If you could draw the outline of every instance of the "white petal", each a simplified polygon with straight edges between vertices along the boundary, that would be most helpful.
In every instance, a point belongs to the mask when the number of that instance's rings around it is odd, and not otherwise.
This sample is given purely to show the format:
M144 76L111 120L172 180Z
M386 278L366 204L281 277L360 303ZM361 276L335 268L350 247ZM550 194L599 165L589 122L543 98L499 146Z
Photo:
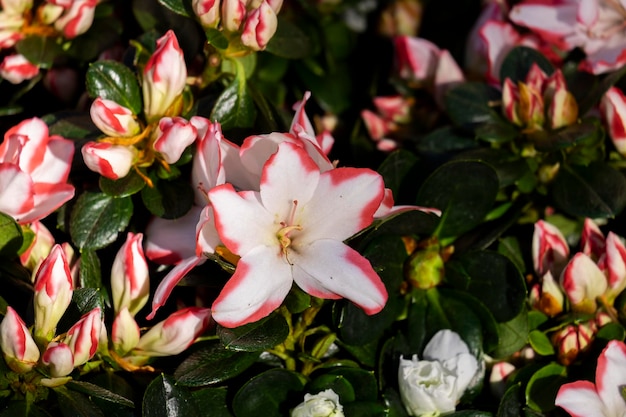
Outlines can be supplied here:
M626 401L623 396L622 391L626 385L626 345L620 341L611 341L607 346L599 357L596 370L596 387L599 395L607 410L607 416L622 416L626 415Z
M605 413L604 409L604 405L596 392L595 387L590 381L578 381L562 385L558 393L555 401L555 405L559 406L566 410L572 417L609 417L610 415Z
M462 354L466 354L470 353L468 346L463 340L458 333L448 329L444 329L437 332L430 340L426 346L423 353L424 359L431 360L444 361Z

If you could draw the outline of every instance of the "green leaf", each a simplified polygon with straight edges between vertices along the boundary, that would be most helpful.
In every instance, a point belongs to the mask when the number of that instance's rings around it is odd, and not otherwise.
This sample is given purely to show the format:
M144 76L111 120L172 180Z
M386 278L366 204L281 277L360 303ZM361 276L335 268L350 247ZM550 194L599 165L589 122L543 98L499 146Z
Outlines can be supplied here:
M481 300L490 311L498 322L505 322L513 319L521 312L526 300L526 288L524 279L513 263L505 256L493 251L474 251L464 255L459 259L452 261L448 264L448 273L447 278L456 278L457 288L468 291L472 295ZM457 274L461 274L468 278L465 282Z
M416 146L417 151L424 154L434 155L451 153L461 151L478 147L479 145L473 137L470 137L454 128L450 126L446 126L431 131L424 136L420 138Z
M198 409L190 391L185 387L175 384L175 382L171 377L161 374L150 383L145 392L142 406L143 410L142 417L160 417L164 416L173 417L183 417L200 415L200 410Z
M331 369L326 375L338 377L342 378L348 381L353 389L354 397L355 401L376 401L378 397L377 381L373 371L368 371L363 369L350 367L337 367Z
M128 175L117 180L112 180L106 177L100 176L99 181L99 188L106 194L113 197L126 197L134 194L142 190L146 185L146 184L143 178L133 170L131 170Z
M244 371L254 363L258 357L258 353L228 350L223 347L220 341L215 341L202 346L198 350L193 353L178 366L174 374L178 383L189 386L200 386L219 383L238 375Z
M540 355L546 356L551 355L555 353L554 347L549 339L544 332L537 330L532 330L529 334L529 341L532 348Z
M292 314L296 314L302 312L311 306L311 296L298 287L294 282L290 291L284 301L284 304Z
M17 43L15 46L18 52L24 56L30 62L43 68L50 68L53 64L55 59L63 52L62 47L55 37L37 36L28 36Z
M545 366L533 374L528 383L525 392L527 404L531 409L542 412L546 412L556 409L555 402L556 395L561 386L567 381L566 374L566 367L555 363L552 363Z
M537 64L547 75L551 75L554 71L554 67L546 57L535 49L524 46L517 46L509 52L503 61L500 70L500 79L502 82L507 78L511 79L513 83L521 82L525 82L527 74L533 63Z
M301 59L309 56L312 52L312 48L311 41L307 33L295 24L281 17L280 16L276 32L267 45L265 50L275 55L290 59Z
M478 126L475 133L477 138L490 143L499 144L510 142L520 135L519 130L509 123L501 120L486 123L482 125Z
M418 163L418 159L413 153L402 149L392 152L383 162L378 169L378 173L382 176L386 187L392 190L394 198L399 198L401 188L409 181L414 182L414 178L409 178L408 174L415 168Z
M579 114L585 114L588 110L597 105L597 104L608 90L626 75L626 66L624 66L619 69L607 75L598 83L592 88L586 91L588 93L584 99L579 101Z
M577 145L592 144L602 140L603 136L602 127L593 121L589 120L585 120L580 123L574 124L555 131L545 131L537 132L528 136L529 140L531 140L538 151L545 152L550 152L573 147Z
M54 391L57 395L58 399L58 404L64 417L104 417L104 413L92 402L84 395L75 391L69 390L67 387L63 386L54 389Z
M69 388L73 390L87 395L90 397L95 397L100 399L127 407L134 408L134 403L130 400L120 395L113 393L113 392L94 384L88 382L78 381L70 381L65 385Z
M150 212L156 216L166 219L175 219L184 216L191 208L193 204L194 194L192 189L188 181L181 178L170 180L160 180L153 177L153 187L144 187L141 192L141 197L143 202Z
M190 3L183 0L158 0L159 4L160 4L175 13L182 16L189 17L195 15L189 13L188 8L190 8Z
M103 285L101 275L101 267L100 260L97 254L94 250L86 249L81 252L81 259L79 269L80 273L79 275L81 287L86 288L92 288L98 290L103 301L108 302L108 296L106 287Z
M446 92L445 99L445 107L450 118L455 126L468 130L472 130L480 125L489 122L498 122L501 118L490 105L490 103L501 99L501 93L495 88L483 83L475 82L467 82L454 87Z
M252 99L247 89L246 80L246 75L242 64L237 60L232 61L236 72L233 80L219 96L211 113L210 119L220 122L223 130L235 128L247 128L253 126L256 116L256 110Z
M498 407L497 417L519 417L521 414L521 410L524 404L521 400L521 395L522 391L520 382L516 384L511 386L507 389L502 398Z
M324 70L319 73L313 71L301 61L296 61L294 66L297 73L306 88L310 90L315 100L324 111L339 114L349 109L353 104L350 98L352 96L353 82L350 69L346 63L337 63L332 69Z
M520 273L524 274L526 270L524 260L518 239L514 236L507 236L499 239L498 244L498 252L507 257L517 268Z
M498 346L492 354L493 358L505 358L521 349L526 344L528 340L529 327L526 310L521 312L518 316L507 322L498 324L499 342Z
M555 203L564 211L573 216L596 218L613 218L621 212L626 205L626 179L623 174L604 162L595 162L587 166L573 165L564 165L559 171L551 187Z
M86 74L86 85L89 95L93 98L99 97L111 100L131 110L136 115L140 114L143 109L142 97L139 85L135 76L129 68L118 62L112 61L98 61L91 64Z
M229 410L229 401L227 389L226 387L221 387L217 388L206 388L193 391L192 395L199 409L203 411L205 415L213 417L233 417L233 414Z
M387 408L388 417L408 417L406 410L398 392L391 388L387 387L383 393L383 399Z
M622 325L618 323L612 322L601 327L598 331L596 335L597 338L602 339L609 341L612 340L616 340L623 341L626 336L626 331Z
M205 31L207 42L216 48L224 50L228 48L229 43L228 39L224 36L223 32L217 29L213 28L206 28Z
M224 345L228 349L239 351L258 352L271 348L283 342L289 333L289 327L284 317L280 314L275 313L266 318L259 321L235 328L226 328L218 325L217 330L217 334Z
M289 410L299 404L302 400L302 394L303 384L298 375L288 370L278 368L276 369L271 369L256 376L243 386L235 395L233 402L233 411L237 417L258 417L259 410L263 410L263 417L281 417L289 415Z
M105 310L102 302L102 298L98 290L91 288L78 288L73 291L72 297L72 301L66 310L58 324L59 331L66 331L77 322L78 322L83 315L91 311L95 308L99 307L102 313Z
M444 164L429 176L418 193L417 204L422 206L442 209L442 216L436 234L439 238L458 236L481 223L492 207L498 192L499 184L496 172L487 164L476 161L455 161Z
M77 199L70 216L70 234L75 245L80 249L98 249L103 248L115 241L119 233L127 227L133 212L133 206L131 198L114 198L103 193L85 192Z
M307 386L306 391L312 393L317 393L331 388L339 397L340 404L345 404L355 400L355 394L354 389L348 380L340 375L323 374L311 381Z
M9 402L0 412L0 417L49 417L49 414L44 411L40 408L34 404L29 404L24 400L14 400Z
M23 234L21 228L12 217L4 213L0 212L0 257L12 258L16 256L23 243Z

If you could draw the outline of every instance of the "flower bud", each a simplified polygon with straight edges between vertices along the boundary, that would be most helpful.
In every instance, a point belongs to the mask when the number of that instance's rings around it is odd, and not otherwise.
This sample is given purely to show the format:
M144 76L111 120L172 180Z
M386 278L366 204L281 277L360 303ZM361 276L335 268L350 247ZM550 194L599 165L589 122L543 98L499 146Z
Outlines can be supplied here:
M133 136L139 133L141 128L131 110L112 101L98 97L92 104L90 110L91 119L96 126L105 134L112 137L128 137Z
M194 307L188 307L172 314L165 320L157 324L141 337L136 347L133 351L134 354L146 356L166 356L179 354L189 347L208 327L211 313L210 309Z
M31 270L35 274L43 260L48 256L55 242L54 238L48 229L39 220L27 225L34 234L33 240L29 246L20 256L20 260L23 266Z
M23 55L19 54L7 55L0 65L0 76L13 84L19 84L25 80L29 80L35 77L39 74L39 66L36 65L27 60Z
M506 78L503 84L502 95L502 110L504 115L509 121L518 126L523 126L524 123L519 113L519 91L516 85L508 78Z
M98 2L97 0L74 0L62 16L54 23L55 29L63 33L66 39L72 39L86 32L91 26L93 22L95 14L95 9Z
M600 103L600 109L610 137L617 151L622 155L626 155L626 97L622 91L616 87L611 87L604 95Z
M578 118L578 106L575 98L567 89L565 80L561 71L557 70L547 81L546 91L544 93L544 100L546 104L548 120L552 129L556 129L573 124Z
M534 308L542 312L550 317L553 317L559 314L563 311L564 299L564 295L560 287L553 277L549 270L542 278L542 281L538 297L532 304Z
M596 223L589 218L586 218L583 225L583 230L582 230L580 243L581 251L592 258L596 263L605 253L605 238L602 232Z
M566 366L570 365L575 361L579 354L587 350L593 339L597 330L596 324L592 320L586 323L569 325L556 332L552 337L553 343L557 349L557 358L560 363Z
M83 146L81 150L84 162L90 170L94 171L107 178L114 180L125 177L129 172L133 164L135 157L136 150L132 147L118 145L102 142L88 142Z
M238 32L246 13L246 3L240 0L223 0L221 4L221 23L224 30L228 32Z
M125 306L118 313L113 323L112 332L111 336L115 352L122 356L123 356L137 346L140 338L140 329L133 317Z
M100 308L96 307L88 313L82 316L80 320L69 329L63 342L69 346L73 353L74 357L74 367L81 365L85 363L94 356L98 348L99 340L101 332L102 321Z
M56 244L52 249L49 255L42 263L36 274L35 281L34 308L35 306L35 337L49 341L54 337L56 330L56 326L70 304L73 292L73 284L68 262L65 253L60 245Z
M200 20L201 25L205 28L215 28L218 26L220 19L220 0L192 0L192 7L196 15Z
M596 299L600 296L604 294L607 289L607 280L604 274L592 260L582 252L578 252L568 263L561 276L561 284L572 305L572 310L584 313L594 313L597 308Z
M129 232L126 241L118 251L114 260L111 272L111 289L114 308L114 311L119 313L122 309L126 308L133 317L146 303L149 296L149 273L142 246L143 234L141 233L134 234Z
M410 113L413 100L409 98L406 98L400 95L396 95L392 96L381 96L373 98L373 102L380 115L386 119L398 123L408 123L410 120Z
M15 372L20 373L25 373L31 370L39 360L40 354L39 350L28 329L25 324L12 307L8 306L7 311L5 316L0 324L0 347L7 365Z
M361 111L361 117L370 136L375 142L382 140L386 135L396 130L398 126L394 123L386 120L381 117L377 114L369 110L366 109Z
M524 126L530 131L537 130L542 130L545 121L544 106L543 99L541 95L541 91L534 88L524 83L518 83L519 99L518 110L520 118Z
M307 393L304 397L304 402L294 408L291 413L291 417L344 417L343 407L339 402L339 397L331 388L314 395Z
M278 22L276 14L266 0L264 0L259 7L248 14L245 21L241 38L242 44L253 50L257 51L264 50L270 40L274 35L276 31Z
M165 117L159 121L159 131L158 136L153 145L155 150L159 152L168 164L172 164L178 161L185 149L195 141L197 137L197 130L192 124L185 119L180 117L171 118Z
M52 342L47 347L42 357L43 364L48 366L51 377L61 377L69 375L74 370L74 357L72 351L69 346L64 343Z
M177 39L173 31L169 30L166 34L157 40L157 47L144 68L142 85L144 104L144 112L149 123L156 118L167 115L169 109L180 96L186 84L187 72L183 52L179 46Z
M626 248L622 239L613 232L609 232L606 241L606 266L608 274L608 285L607 298L611 305L614 300L626 287Z
M535 223L532 244L532 253L533 263L535 271L538 275L543 276L546 272L551 271L553 276L559 276L569 257L569 247L564 237L558 228L542 220Z
M406 277L414 287L422 289L427 289L435 287L442 281L444 274L444 263L439 252L439 248L436 246L423 250L419 250L412 254L406 263L404 269Z
M494 364L491 371L489 379L489 385L491 393L497 398L502 398L506 390L506 381L511 374L515 371L516 367L512 364L508 362L499 362Z

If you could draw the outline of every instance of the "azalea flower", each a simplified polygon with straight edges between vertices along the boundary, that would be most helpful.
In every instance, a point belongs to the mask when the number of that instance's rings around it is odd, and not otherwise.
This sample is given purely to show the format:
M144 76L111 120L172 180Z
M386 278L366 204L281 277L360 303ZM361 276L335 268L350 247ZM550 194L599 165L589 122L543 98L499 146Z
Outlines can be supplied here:
M291 417L344 417L343 408L339 401L339 397L332 389L328 389L313 395L308 393L304 397L304 401L292 410Z
M573 417L621 417L626 415L626 402L623 395L623 388L626 384L626 343L612 339L598 358L595 379L595 383L583 380L565 384L559 389L556 397L555 404L561 407Z
M294 281L306 292L317 297L330 299L347 298L359 305L367 314L375 314L384 307L387 297L386 289L368 261L357 252L342 242L370 224L384 196L384 185L381 176L367 169L337 168L322 172L304 149L286 141L278 145L278 151L264 164L259 192L236 192L231 184L220 185L208 192L214 210L216 228L222 241L231 252L241 256L235 272L213 304L213 318L224 327L234 327L256 321L268 315L282 303Z

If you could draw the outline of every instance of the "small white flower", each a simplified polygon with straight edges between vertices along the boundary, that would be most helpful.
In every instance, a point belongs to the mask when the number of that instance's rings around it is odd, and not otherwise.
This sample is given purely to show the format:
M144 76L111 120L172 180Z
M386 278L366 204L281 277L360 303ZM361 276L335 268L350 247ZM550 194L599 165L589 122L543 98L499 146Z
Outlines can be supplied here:
M483 367L479 367L477 360L469 351L468 347L458 334L450 330L441 330L434 335L427 345L423 353L424 359L419 361L417 355L413 355L411 360L400 358L399 373L399 385L401 398L409 414L413 416L437 416L454 411L458 402Z
M304 398L304 402L300 404L292 410L291 417L344 417L343 408L339 401L338 396L331 388L314 395L305 394Z

